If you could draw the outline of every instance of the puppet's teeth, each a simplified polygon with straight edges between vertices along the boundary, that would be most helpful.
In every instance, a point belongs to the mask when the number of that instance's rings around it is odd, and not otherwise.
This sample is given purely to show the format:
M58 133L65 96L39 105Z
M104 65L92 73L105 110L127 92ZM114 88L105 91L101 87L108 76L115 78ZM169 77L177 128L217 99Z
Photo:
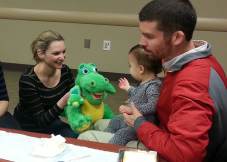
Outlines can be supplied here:
M102 99L104 92L96 93L92 93L90 92L91 95L93 99L98 100Z
M97 95L103 95L105 93L103 92L100 92L96 93L93 94Z

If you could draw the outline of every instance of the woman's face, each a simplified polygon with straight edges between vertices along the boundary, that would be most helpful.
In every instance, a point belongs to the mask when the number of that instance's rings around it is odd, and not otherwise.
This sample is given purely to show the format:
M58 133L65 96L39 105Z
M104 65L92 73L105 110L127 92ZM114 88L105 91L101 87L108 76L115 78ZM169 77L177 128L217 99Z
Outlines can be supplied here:
M66 50L64 41L55 41L51 42L48 48L43 56L44 56L43 61L49 66L56 69L61 69L62 67L62 65L66 57Z

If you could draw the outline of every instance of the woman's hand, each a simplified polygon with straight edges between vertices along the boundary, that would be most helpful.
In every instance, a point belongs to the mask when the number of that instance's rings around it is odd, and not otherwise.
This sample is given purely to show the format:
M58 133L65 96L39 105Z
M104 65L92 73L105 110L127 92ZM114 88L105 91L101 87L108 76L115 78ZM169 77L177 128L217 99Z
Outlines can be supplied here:
M57 103L57 104L61 109L65 109L64 108L67 104L67 102L69 98L70 93L68 91Z
M81 93L81 97L85 99L86 99L85 94L83 93Z

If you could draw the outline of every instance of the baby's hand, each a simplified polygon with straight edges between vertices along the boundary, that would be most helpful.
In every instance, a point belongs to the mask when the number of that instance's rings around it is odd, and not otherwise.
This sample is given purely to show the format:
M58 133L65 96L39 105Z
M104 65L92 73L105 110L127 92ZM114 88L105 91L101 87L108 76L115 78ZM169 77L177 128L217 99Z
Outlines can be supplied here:
M126 105L128 103L130 99L129 99L125 101Z
M130 88L130 85L127 79L125 78L120 78L119 81L119 88L126 91Z
M127 106L122 105L119 107L119 111L121 114L126 113L129 115L132 115L133 111L132 111L131 107L127 107Z

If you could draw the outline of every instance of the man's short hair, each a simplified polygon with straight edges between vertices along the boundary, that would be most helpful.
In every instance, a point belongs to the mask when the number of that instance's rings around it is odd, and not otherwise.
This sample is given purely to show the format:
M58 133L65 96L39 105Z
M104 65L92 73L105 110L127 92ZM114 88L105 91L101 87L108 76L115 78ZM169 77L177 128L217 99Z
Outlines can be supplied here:
M192 5L189 0L153 0L143 7L139 14L139 19L141 22L144 21L153 21L157 22L157 30L163 31L164 32L164 36L165 38L171 36L174 32L178 31L182 31L185 35L186 40L189 41L192 39L193 33L196 25L197 19L196 11Z

